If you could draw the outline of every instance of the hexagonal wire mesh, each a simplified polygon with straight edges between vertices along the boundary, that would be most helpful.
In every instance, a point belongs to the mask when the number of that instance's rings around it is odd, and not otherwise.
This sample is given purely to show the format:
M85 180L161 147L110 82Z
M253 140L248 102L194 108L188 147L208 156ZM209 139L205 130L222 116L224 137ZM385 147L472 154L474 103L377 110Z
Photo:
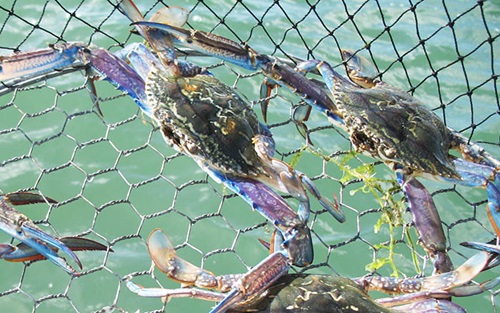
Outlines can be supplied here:
M58 205L36 205L20 209L48 232L60 236L79 235L108 244L115 252L79 252L85 269L81 277L72 278L49 262L19 263L2 263L0 286L0 308L16 312L157 311L208 311L213 304L191 299L175 299L166 304L157 299L141 298L129 292L121 280L126 274L135 273L137 282L147 286L178 286L152 267L145 243L151 230L160 226L168 233L182 257L216 273L242 273L267 255L257 238L268 238L272 229L259 214L252 212L246 203L214 182L189 159L166 146L159 132L130 99L103 81L97 84L103 116L99 114L90 97L82 74L75 72L2 94L0 100L0 191L31 190L58 200ZM498 62L499 6L493 2L412 1L402 2L366 1L323 1L291 2L245 1L194 1L137 1L142 12L149 15L166 4L183 6L191 12L189 27L213 32L250 45L259 52L282 57L320 58L339 66L341 48L360 50L374 62L386 81L412 93L431 108L450 126L482 145L495 156L500 156L499 126ZM366 275L365 265L388 256L387 248L374 249L377 244L387 242L390 237L387 224L376 234L373 227L381 215L381 209L374 197L359 190L365 184L358 180L341 181L343 173L335 163L313 152L340 159L351 149L346 134L332 127L323 115L313 111L308 125L314 146L304 150L305 140L295 131L290 108L298 103L298 98L286 90L279 90L272 100L268 121L277 144L278 156L287 161L298 161L295 167L308 174L329 198L336 194L347 215L347 222L340 225L313 202L313 213L309 223L314 235L315 263L305 272L349 276ZM7 0L0 5L0 55L35 49L60 41L83 41L116 51L122 46L140 39L130 33L127 19L118 12L113 1L80 0L31 2ZM485 214L486 196L484 191L422 180L432 193L442 218L453 262L457 265L474 253L457 245L464 240L488 241L494 236ZM189 57L190 61L210 67L216 76L236 90L253 105L259 102L259 86L263 77L212 58ZM424 253L420 247L413 248L401 225L394 230L394 259L400 274L412 276L418 273L411 259L411 251L416 251L420 268L428 275L431 267L424 262ZM475 307L495 312L496 291L456 301L473 312ZM374 162L376 178L393 180L395 175L384 166ZM357 158L349 163L354 167L374 161L368 158ZM377 273L388 276L393 270L386 264ZM1 233L0 242L11 242L10 238ZM410 230L411 237L416 241L415 231Z

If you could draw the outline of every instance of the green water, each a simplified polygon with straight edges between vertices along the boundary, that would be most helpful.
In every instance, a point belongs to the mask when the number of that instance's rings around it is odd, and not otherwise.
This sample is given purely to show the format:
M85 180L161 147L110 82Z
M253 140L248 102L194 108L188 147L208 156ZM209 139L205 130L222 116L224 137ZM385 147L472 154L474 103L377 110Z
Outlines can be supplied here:
M109 244L115 252L79 252L86 274L74 280L49 262L38 262L28 265L2 262L0 273L0 307L7 312L37 312L150 311L164 308L160 300L141 298L131 293L119 279L128 274L150 270L152 265L144 243L152 229L162 227L175 244L184 245L178 252L185 259L219 274L243 272L268 254L256 238L269 238L271 226L252 228L265 220L239 198L221 198L227 192L197 167L194 162L166 146L161 136L131 101L105 82L96 83L104 117L99 115L91 102L82 74L73 73L0 98L0 191L5 193L22 189L34 189L61 202L58 206L36 205L19 209L49 232L62 236L85 234L89 238ZM203 1L167 2L193 10L189 21L193 27L218 33L240 41L247 41L257 51L283 56L283 52L275 49L276 45L291 56L321 58L338 65L340 48L360 49L368 43L384 80L406 90L416 86L415 95L446 120L448 126L470 135L472 122L477 126L471 139L482 142L495 157L500 157L500 148L489 143L499 141L498 107L492 73L498 73L498 40L486 44L487 33L497 37L500 29L498 4L493 1L484 3L483 11L488 29L483 23L480 9L476 7L455 21L453 28L443 26L448 23L447 13L453 20L476 4L469 1L446 2L428 1L418 4L415 16L405 3L380 1L380 10L376 2L349 1L347 11L355 16L354 23L346 21L346 9L340 1L322 1L304 18L310 7L299 1L288 1L273 5L264 0L235 5L231 2ZM315 264L324 264L307 272L359 276L365 274L364 266L371 261L374 252L367 243L376 244L389 239L386 228L375 236L373 226L381 214L366 211L378 207L372 196L350 192L361 187L359 182L341 188L339 181L342 174L335 165L305 152L296 167L314 179L321 191L329 197L337 194L346 212L347 222L341 225L326 213L312 215L310 224L314 232ZM44 47L58 36L68 41L84 41L108 48L129 38L128 21L106 1L59 1L70 13L79 7L76 16L71 17L54 1L38 4L3 2L2 8L14 9L14 15L0 9L0 47L26 50ZM453 250L449 253L457 266L473 253L457 245L464 240L488 240L493 237L484 209L485 192L423 180L431 191L447 189L433 196L444 223L451 226L448 232ZM291 101L298 100L283 89L269 108L269 119L279 152L286 155L285 161L293 160L290 152L302 148L304 141L289 121ZM223 66L212 69L216 76L235 88L250 101L257 101L262 75L237 77L249 71ZM344 133L327 128L312 133L313 147L327 154L350 149ZM214 303L190 299L172 299L165 308L168 312L207 312ZM494 312L497 300L487 294L457 300L471 312ZM145 286L175 288L179 286L155 269L154 274L135 277L134 281ZM396 258L399 268L410 277L416 274L404 245L398 245ZM331 125L322 115L314 113L307 124L311 128ZM387 178L394 177L384 166L377 166L377 176ZM214 59L197 58L192 61L205 65L215 65ZM153 6L153 1L140 1L139 8L145 12ZM350 241L354 241L330 251L327 246ZM260 28L248 10L263 20ZM467 58L457 63L457 50ZM0 233L0 242L10 242L10 238ZM225 24L219 24L213 12L224 19ZM391 269L385 266L379 273L388 275ZM468 84L473 91L471 97L465 96ZM10 49L0 49L2 55L12 53ZM313 210L318 210L318 203L311 199ZM388 32L381 33L386 25L393 25ZM290 29L290 21L297 23L297 29ZM417 45L420 39L425 39L425 47ZM494 271L480 279L496 276ZM394 62L401 55L403 62ZM431 77L432 69L439 73ZM333 30L335 38L327 35Z

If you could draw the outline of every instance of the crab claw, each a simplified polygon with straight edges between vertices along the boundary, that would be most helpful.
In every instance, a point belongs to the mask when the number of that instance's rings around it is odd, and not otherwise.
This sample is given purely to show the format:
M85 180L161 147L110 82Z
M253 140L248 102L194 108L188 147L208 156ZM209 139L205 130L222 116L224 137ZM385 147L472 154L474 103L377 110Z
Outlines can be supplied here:
M160 229L154 229L151 233L148 239L148 250L151 258L157 267L171 279L187 286L194 286L212 288L217 287L219 283L213 273L204 270L192 264L177 256L174 246L164 232Z
M171 289L153 288L145 288L127 279L126 284L129 290L141 296L148 297L160 297L166 299L174 297L197 297L208 300L220 302L211 312L224 312L230 307L241 302L258 296L263 292L280 277L287 272L290 266L288 258L284 253L278 252L272 254L255 266L248 272L244 274L233 274L216 276L182 259L178 256L172 243L161 229L155 229L148 238L148 250L155 265L171 279L180 282L186 286L215 289L221 292L215 292L194 288Z
M132 24L141 27L147 26L158 29L171 35L174 43L192 49L205 55L213 56L222 60L253 71L261 69L266 77L268 78L261 90L261 95L269 95L269 91L272 86L278 85L291 90L299 94L308 104L324 113L338 123L345 124L341 118L342 114L337 108L333 101L322 87L302 75L297 75L297 71L292 67L288 65L276 58L258 53L247 45L241 45L234 41L218 35L197 30L191 30L185 29L168 22L159 23L154 21L138 21Z
M497 236L500 237L500 173L497 168L486 164L480 164L474 163L460 159L454 159L453 163L461 177L461 180L447 179L451 182L473 187L481 187L486 189L488 198L487 213L493 228Z
M267 123L267 115L269 103L269 99L268 99L271 95L271 92L274 87L269 82L268 84L267 79L264 79L263 83L261 84L260 93L260 99L267 99L263 101L261 103L261 110L264 122Z
M453 271L428 277L399 279L392 277L365 277L355 280L358 284L367 290L373 289L389 293L406 293L402 295L389 298L378 299L377 302L387 307L391 307L403 305L396 311L403 310L414 312L414 309L418 308L423 310L417 312L429 312L429 307L434 309L441 308L447 312L446 308L453 309L449 312L464 312L460 310L456 311L448 300L451 296L463 297L478 294L490 289L495 288L500 282L500 278L496 278L477 285L473 285L469 284L477 275L488 267L492 259L496 258L497 255L481 251L473 256L457 269ZM414 302L408 306L403 304Z
M298 213L299 217L303 222L309 220L310 208L309 198L306 189L310 192L329 213L340 222L345 222L345 216L343 212L339 207L337 203L332 202L322 195L311 179L301 172L296 170L286 163L273 157L275 152L274 147L274 142L270 136L255 135L252 140L256 151L259 157L264 163L262 174L257 176L257 180L261 181L271 186L276 189L289 194L296 199L300 201Z
M57 265L69 273L76 276L79 275L63 258L58 255L56 251L60 250L69 255L78 265L81 270L82 265L79 259L68 246L56 238L36 228L30 226L24 225L20 227L20 232L13 237L23 242L27 248L21 247L22 250L16 247L10 246L6 248L4 246L0 254L3 259L10 261L27 261L32 259L34 260L42 258L45 258ZM6 230L3 225L0 224L0 228L9 234L13 234L11 232ZM33 250L37 253L32 252Z
M41 202L41 196L29 193L11 193L11 194L0 196L0 229L29 247L35 250L40 254L72 275L79 275L63 258L58 255L55 251L60 250L68 255L82 268L81 262L71 249L58 239L44 232L39 228L27 217L8 205L9 199L13 199L14 203L26 203ZM16 248L3 246L3 250L0 254L5 258L10 258L10 253L16 253Z
M170 6L172 7L165 7L155 12L149 20L151 22L163 23L180 27L184 26L187 22L189 18L189 11L181 7ZM123 14L133 22L143 21L144 17L137 7L132 1L128 0L121 0L118 7L119 11Z
M302 137L306 139L307 143L308 144L312 146L314 145L309 137L308 128L306 124L304 122L308 120L312 109L310 105L308 105L305 101L301 101L298 106L294 109L292 119L294 122L298 131Z
M6 81L14 78L38 76L47 73L52 72L56 69L60 69L79 63L82 65L79 58L80 48L82 44L78 42L78 44L69 45L64 45L65 49L61 49L62 45L50 45L49 48L28 52L19 53L6 57L0 57L0 81Z
M100 79L104 79L110 82L119 89L125 92L148 114L148 108L145 103L146 99L144 92L144 80L126 63L107 51L96 47L79 42L73 42L71 43L53 44L48 48L30 52L25 52L3 57L0 57L0 79L6 86L18 86L26 80L34 80L45 75L60 75L61 70L72 70L85 68L87 76L94 78L96 76ZM95 93L95 87L91 84L89 87L92 92L92 101L98 106L97 97ZM89 84L93 81L89 79Z
M126 283L127 288L132 292L140 296L144 297L163 298L165 303L168 299L176 297L195 297L203 299L209 301L213 301L218 302L223 300L226 294L209 290L194 288L166 289L162 288L146 288L140 285L136 284L130 280L127 280Z
M21 231L16 236L12 236L21 241L29 247L35 250L40 254L69 273L75 275L79 274L62 258L54 251L60 250L70 256L77 264L80 269L82 269L81 261L71 249L58 239L44 232L34 225L25 225L28 223L24 223L20 228Z
M46 257L33 248L24 243L21 243L16 246L6 245L0 245L0 258L10 262L17 262L34 261L46 259ZM67 246L70 250L75 251L106 251L108 247L98 242L89 239L77 237L64 237L59 239L63 244ZM58 251L53 248L55 253ZM113 251L111 248L110 250L112 253Z
M128 0L124 0L120 2L118 7L121 13L125 15L136 27L137 32L150 43L152 48L156 51L162 60L166 61L175 59L175 52L173 48L173 44L171 42L171 38L169 34L163 31L159 31L155 29L148 28L142 25L135 23L140 23L144 21L144 17L133 2ZM158 12L156 19L159 19L159 16L166 13L168 9L166 8ZM173 12L170 17L174 18L176 16ZM187 22L188 15L187 14L186 20Z
M345 62L346 71L350 80L356 84L365 88L371 88L374 86L378 72L373 63L372 63L365 58L357 54L356 55L353 51L341 49L342 58Z
M490 254L485 252L479 252L470 258L454 271L428 277L424 279L424 289L430 290L445 289L450 289L456 286L465 284L473 279L487 266L489 262Z
M255 51L249 47L241 45L227 38L218 35L197 30L193 30L185 29L179 26L174 22L163 21L163 23L159 23L155 21L134 21L134 25L141 27L146 27L155 28L171 35L175 44L179 44L205 54L207 54L250 70L257 70L261 65L260 60Z
M280 233L283 239L283 244L288 246L289 257L293 260L293 264L299 266L306 266L313 262L313 252L310 231L304 220L299 217L282 198L266 185L258 181L236 177L226 177L218 176L219 180L223 179L226 186L239 195L256 210L273 224Z

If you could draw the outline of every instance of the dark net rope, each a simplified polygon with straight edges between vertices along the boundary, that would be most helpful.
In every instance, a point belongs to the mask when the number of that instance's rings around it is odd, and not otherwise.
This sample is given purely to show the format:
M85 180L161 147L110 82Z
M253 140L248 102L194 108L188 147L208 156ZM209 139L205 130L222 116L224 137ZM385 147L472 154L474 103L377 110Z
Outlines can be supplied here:
M166 230L184 258L217 273L243 272L267 255L257 238L269 239L272 228L256 213L251 213L247 204L211 180L191 160L167 147L156 128L135 106L132 101L105 83L96 84L104 117L97 112L81 74L72 72L64 77L50 79L3 94L0 99L0 192L30 190L58 200L58 205L38 205L19 209L50 233L60 236L83 236L108 244L115 252L79 252L84 266L83 276L75 280L48 262L25 264L2 263L0 286L0 304L17 311L59 311L63 312L120 311L207 311L212 304L194 300L175 299L165 305L157 299L147 299L131 294L122 282L124 275L133 274L142 285L178 287L158 271L153 271L145 244L151 230L160 227ZM371 60L384 80L409 91L430 106L447 124L483 146L495 156L500 156L498 79L496 58L500 26L494 14L499 10L494 2L480 1L457 5L450 1L412 1L391 4L377 1L307 1L300 5L277 1L256 3L243 1L227 4L205 1L172 2L150 1L139 6L147 16L165 5L180 5L192 11L188 27L210 31L250 45L258 51L293 61L297 58L325 58L342 73L339 50L346 48L358 51ZM366 275L365 265L387 257L390 237L387 224L375 235L374 228L383 211L372 194L359 191L365 184L359 177L341 180L345 174L332 159L341 160L349 154L350 146L347 135L333 127L321 114L313 112L308 123L308 134L315 145L305 149L305 141L295 130L289 109L299 104L299 98L284 89L272 95L268 122L277 142L278 155L309 175L329 199L336 193L349 221L339 225L312 200L313 212L309 223L314 235L315 263L305 272L349 276ZM4 1L0 6L0 55L46 47L47 42L80 41L115 50L139 38L129 33L128 21L116 10L114 2L82 1L49 1L31 4L21 1ZM457 245L464 240L487 241L493 237L485 212L485 191L423 181L431 191L441 213L452 259L457 266L473 253ZM213 59L188 57L191 61L210 67L217 77L233 87L259 110L260 102L258 91L262 76ZM412 229L405 235L407 224L394 229L394 260L400 275L417 275L411 253L415 252L419 268L428 274L430 267ZM373 165L378 179L393 179L394 175L383 165L369 158L358 156L346 163L352 168ZM480 303L485 310L496 311L495 291L460 303L472 311ZM388 276L393 269L387 263L376 272ZM13 242L8 237L0 233L0 242ZM409 214L403 213L404 222L410 222ZM394 199L402 199L401 193L396 191ZM382 185L388 190L393 183L387 182Z

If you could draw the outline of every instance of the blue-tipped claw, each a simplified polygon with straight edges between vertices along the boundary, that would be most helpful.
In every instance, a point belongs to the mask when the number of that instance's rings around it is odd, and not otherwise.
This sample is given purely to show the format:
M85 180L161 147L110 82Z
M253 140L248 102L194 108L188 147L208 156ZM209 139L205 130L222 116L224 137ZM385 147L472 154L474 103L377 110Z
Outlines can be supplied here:
M301 219L282 198L266 185L258 181L236 177L226 178L228 177L218 177L225 179L224 184L240 196L256 210L273 224L289 248L289 257L293 260L293 264L299 266L306 266L313 262L313 254L312 244L309 227L307 227L306 220Z
M27 77L25 76L31 77L35 74L40 75L71 66L78 62L81 66L83 63L79 56L83 43L67 44L60 45L58 44L50 45L49 48L28 52L20 53L7 57L0 57L0 61L1 65L0 70L0 81L4 82L14 78Z
M47 258L36 250L24 243L21 243L16 246L8 245L0 245L0 250L1 251L5 252L2 248L6 248L9 252L2 255L0 252L0 258L10 262L19 262L34 261L46 259ZM76 237L64 237L59 239L60 242L66 246L72 251L104 251L108 250L108 247L100 243L86 238ZM110 248L109 251L114 252ZM53 251L57 253L57 249Z
M17 238L30 247L34 249L47 258L47 259L65 269L70 273L74 272L68 268L66 261L59 256L54 250L59 250L70 256L77 264L81 270L82 266L81 262L74 252L62 242L58 239L44 232L36 226L25 223L20 227L22 235Z
M55 200L31 193L21 192L0 196L0 229L21 242L17 247L5 244L0 245L0 257L11 262L35 260L45 258L57 265L70 274L76 276L80 275L56 252L61 251L70 256L81 270L82 265L79 259L70 247L72 247L76 250L103 250L103 246L95 242L84 239L67 239L61 240L44 232L38 227L27 217L10 206L9 203L18 204L40 203L44 201L51 202L55 202ZM66 245L67 242L70 246Z

